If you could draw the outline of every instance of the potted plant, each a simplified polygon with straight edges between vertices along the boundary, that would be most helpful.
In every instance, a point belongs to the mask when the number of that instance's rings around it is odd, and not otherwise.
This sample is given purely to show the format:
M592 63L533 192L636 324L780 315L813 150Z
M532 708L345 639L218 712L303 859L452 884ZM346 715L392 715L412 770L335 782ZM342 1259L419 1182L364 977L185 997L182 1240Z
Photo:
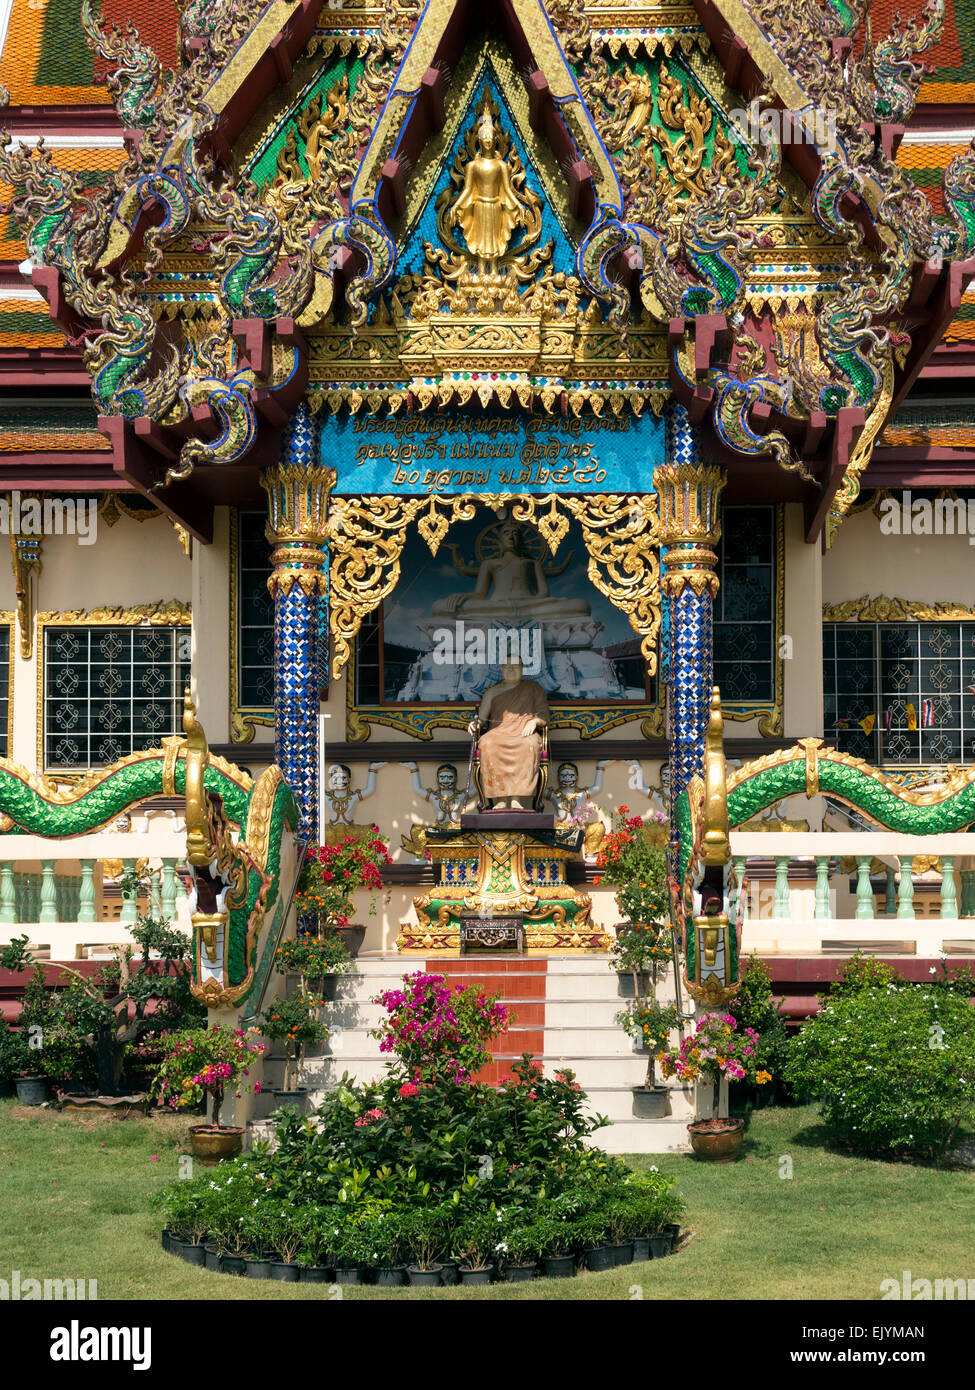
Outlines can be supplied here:
M574 1223L582 1258L586 1267L592 1272L602 1272L615 1266L615 1249L608 1244L606 1216L600 1206L591 1206L577 1217Z
M183 1030L165 1035L165 1051L153 1084L153 1097L173 1108L189 1108L206 1101L210 1107L210 1122L190 1127L190 1135L193 1154L202 1161L217 1161L240 1154L244 1129L220 1124L220 1114L226 1090L234 1086L238 1098L243 1090L242 1082L255 1058L264 1052L263 1044L248 1042L244 1032L215 1024L211 1028ZM253 1090L260 1090L260 1083L254 1083Z
M261 1034L270 1041L283 1041L285 1048L284 1085L281 1089L275 1089L275 1097L278 1104L295 1104L302 1106L307 1096L307 1089L297 1085L307 1046L322 1042L328 1035L328 1029L318 1016L323 1000L300 990L268 1006L262 1015L259 1024Z
M27 1064L26 1049L21 1034L8 1026L5 1021L0 1020L0 1099L14 1095L16 1079Z
M493 1272L492 1256L497 1242L499 1225L496 1212L493 1206L487 1209L482 1208L470 1211L455 1228L452 1238L452 1251L459 1265L459 1278L462 1285L490 1285Z
M535 1224L542 1228L542 1271L545 1278L565 1278L574 1276L576 1263L574 1251L578 1236L576 1225L571 1219L550 1214L538 1217Z
M308 847L299 879L295 900L299 921L309 924L313 934L322 937L332 935L342 941L352 957L356 956L366 928L351 925L354 892L364 890L370 895L370 914L374 913L376 896L383 889L382 870L391 864L387 842L375 825L367 829L368 839L349 834L334 843Z
M402 1213L395 1210L381 1210L363 1218L360 1226L362 1247L367 1253L368 1262L373 1269L376 1286L401 1287L407 1283L406 1264L407 1256L404 1244Z
M733 1161L741 1147L744 1125L741 1119L719 1118L720 1084L722 1077L738 1080L752 1079L760 1086L771 1080L769 1072L755 1066L758 1035L752 1028L739 1029L737 1021L732 1014L707 1013L697 1021L694 1032L683 1039L678 1050L665 1052L660 1059L665 1076L676 1075L682 1082L707 1083L713 1087L712 1118L693 1121L688 1127L694 1153L699 1157L724 1162Z
M25 935L0 948L0 967L17 971L34 970L26 989L18 1025L37 1024L43 1031L45 1050L51 1046L47 1061L38 1065L50 1078L70 1084L77 1079L97 1087L97 1095L88 1097L88 1106L119 1096L124 1062L130 1044L136 1040L169 1029L203 1025L206 1010L191 996L192 948L191 939L154 911L153 904L159 870L125 875L119 880L122 891L142 897L150 903L129 929L138 950L138 966L132 944L115 948L115 959L94 976L86 976L68 966L59 966L58 990L47 989L44 968L35 962ZM63 1074L64 1065L70 1065L79 1076Z
M603 840L596 862L601 872L595 881L614 885L616 904L624 920L618 924L609 962L621 981L621 992L633 999L615 1020L641 1049L649 1052L645 1080L633 1089L634 1115L640 1118L658 1118L668 1113L669 1089L658 1084L655 1072L656 1054L668 1043L669 1031L679 1023L676 1006L659 1004L655 995L661 975L673 957L673 935L670 923L666 857L663 846L666 838L667 818L660 812L645 818L629 815L625 804L614 811L612 828Z
M338 975L352 970L354 962L343 942L336 936L303 935L286 941L275 952L275 971L284 975L298 973L303 994L317 994L323 1002L334 1000L335 980Z
M539 1259L545 1247L546 1237L545 1223L528 1219L527 1213L518 1213L513 1221L504 1223L502 1239L497 1243L496 1252L502 1257L504 1278L508 1282L525 1282L535 1278Z
M306 1234L294 1220L290 1212L284 1211L279 1215L269 1216L265 1235L270 1256L269 1263L270 1279L283 1282L299 1282L301 1268L297 1262L297 1256Z
M445 1220L439 1208L417 1207L404 1213L402 1227L402 1242L410 1262L407 1267L407 1273L410 1284L419 1287L437 1287L441 1282L442 1264L441 1258L445 1244Z

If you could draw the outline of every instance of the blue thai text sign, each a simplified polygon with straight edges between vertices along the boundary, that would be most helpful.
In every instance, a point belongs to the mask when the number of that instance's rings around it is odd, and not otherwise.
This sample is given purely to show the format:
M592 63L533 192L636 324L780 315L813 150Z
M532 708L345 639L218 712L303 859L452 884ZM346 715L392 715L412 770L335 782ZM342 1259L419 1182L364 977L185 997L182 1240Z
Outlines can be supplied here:
M453 493L646 493L652 491L653 466L664 459L664 424L654 416L570 417L493 412L472 414L449 413L386 418L348 417L331 421L322 433L322 463L337 470L336 495Z

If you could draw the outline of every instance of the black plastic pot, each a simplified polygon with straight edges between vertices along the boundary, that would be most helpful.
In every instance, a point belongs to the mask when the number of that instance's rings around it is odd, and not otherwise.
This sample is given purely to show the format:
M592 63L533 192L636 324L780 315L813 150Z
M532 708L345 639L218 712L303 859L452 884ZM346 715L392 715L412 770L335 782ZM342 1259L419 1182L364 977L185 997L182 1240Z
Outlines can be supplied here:
M668 1115L670 1092L667 1087L631 1087L633 1098L633 1114L635 1118L652 1119L662 1118Z
M395 1267L377 1267L375 1274L375 1285L382 1287L401 1287L407 1284L407 1275L405 1266Z
M585 1250L583 1254L586 1266L591 1272L602 1272L615 1267L615 1247L601 1246Z
M445 1261L442 1266L441 1273L441 1283L445 1286L454 1286L458 1284L459 1278L459 1264L455 1261Z
M47 1082L44 1077L34 1076L17 1078L15 1082L17 1097L22 1104L30 1106L40 1106L47 1100Z
M171 1248L172 1236L169 1227L164 1227L161 1232L161 1244L164 1251L170 1252Z
M504 1277L507 1282L528 1282L535 1278L537 1266L535 1262L522 1264L506 1264L504 1272Z
M633 1261L633 1245L631 1240L626 1242L617 1243L614 1247L616 1265L621 1266L630 1265Z
M290 1091L274 1089L273 1093L276 1108L286 1105L296 1105L303 1115L306 1110L308 1095L308 1088L299 1088Z
M300 1277L300 1268L297 1264L275 1261L269 1261L270 1279L282 1282L298 1282Z
M364 1270L361 1265L343 1267L335 1266L335 1283L342 1285L360 1285L364 1283Z
M268 1279L270 1276L270 1261L261 1259L248 1259L245 1261L246 1277L253 1279Z
M547 1256L543 1258L543 1273L545 1278L564 1278L573 1277L575 1273L575 1258L569 1254L559 1256Z
M617 972L619 994L624 998L632 999L636 997L636 990L634 984L634 978L632 972ZM645 996L649 993L650 983L650 974L643 974L638 976L641 988L641 993Z
M650 1237L636 1237L633 1241L633 1262L643 1262L651 1259L650 1242Z
M677 1245L680 1234L680 1227L679 1223L668 1223L663 1228L663 1234L671 1236L672 1242L672 1247Z
M300 1282L321 1284L334 1282L334 1270L330 1267L319 1265L313 1266L301 1266Z
M0 1077L0 1099L8 1098L14 1094L14 1088L13 1083L8 1077Z
M482 1286L491 1284L493 1272L493 1267L489 1265L484 1267L472 1269L462 1268L459 1271L460 1282L462 1286Z
M442 1265L435 1265L428 1269L421 1269L408 1266L407 1273L410 1286L431 1288L440 1286L442 1269Z
M186 1262L194 1266L204 1267L206 1259L206 1247L202 1244L186 1241L181 1243L183 1248L179 1253Z
M212 1272L221 1272L221 1255L216 1246L208 1244L204 1247L205 1253L204 1265L206 1269Z
M237 1277L244 1277L246 1268L246 1260L244 1256L224 1254L221 1260L221 1273Z
M661 1258L669 1254L671 1250L672 1242L670 1235L659 1234L650 1238L651 1253L653 1258Z

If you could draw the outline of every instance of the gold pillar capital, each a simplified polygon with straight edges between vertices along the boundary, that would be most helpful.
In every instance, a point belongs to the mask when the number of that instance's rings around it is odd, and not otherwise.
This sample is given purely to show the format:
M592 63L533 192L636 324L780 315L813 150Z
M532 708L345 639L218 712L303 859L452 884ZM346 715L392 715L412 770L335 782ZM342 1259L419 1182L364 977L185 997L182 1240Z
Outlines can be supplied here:
M267 587L273 596L289 594L296 584L308 595L326 593L327 515L329 498L336 481L336 470L316 465L295 466L277 464L262 471L259 482L268 496L268 519L265 534L272 551L272 572Z
M667 547L663 560L662 590L667 597L676 599L688 586L697 596L707 591L713 599L718 589L717 557L713 549L722 534L717 508L727 477L723 469L713 466L702 467L682 463L660 465L654 471L654 486L658 496L660 517L659 532L661 545Z

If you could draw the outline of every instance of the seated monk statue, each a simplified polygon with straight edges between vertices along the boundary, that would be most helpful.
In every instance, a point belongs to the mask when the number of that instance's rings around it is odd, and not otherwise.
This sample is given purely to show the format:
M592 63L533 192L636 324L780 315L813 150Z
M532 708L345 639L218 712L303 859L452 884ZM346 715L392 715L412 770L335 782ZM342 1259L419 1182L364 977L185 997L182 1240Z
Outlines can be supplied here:
M541 730L547 727L551 713L544 691L537 681L523 679L523 664L516 660L502 665L502 682L491 687L484 693L479 710L482 731L478 742L481 787L484 798L493 804L522 810L522 799L527 798L530 804L537 788L542 749ZM469 732L474 733L477 721L471 721Z

